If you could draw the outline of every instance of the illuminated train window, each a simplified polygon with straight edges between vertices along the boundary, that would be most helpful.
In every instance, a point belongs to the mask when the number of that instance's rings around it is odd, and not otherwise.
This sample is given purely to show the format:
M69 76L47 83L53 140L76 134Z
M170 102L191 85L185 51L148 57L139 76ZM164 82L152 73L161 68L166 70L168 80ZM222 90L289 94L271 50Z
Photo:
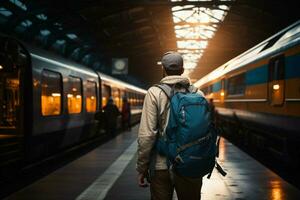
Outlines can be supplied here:
M41 102L41 107L42 115L45 116L57 115L61 114L62 96L61 98L62 88L62 78L60 74L59 73L46 70L43 70L41 83L42 87Z
M115 105L120 109L118 110L121 110L120 95L120 90L117 88L112 88L112 96L114 100Z
M111 87L107 85L103 84L102 87L102 108L107 105L108 100L111 95Z
M80 113L82 109L82 82L80 78L73 77L69 77L68 80L67 102L68 104L68 112L71 114Z
M96 112L97 104L96 87L96 83L92 81L87 81L86 86L86 111L89 112Z

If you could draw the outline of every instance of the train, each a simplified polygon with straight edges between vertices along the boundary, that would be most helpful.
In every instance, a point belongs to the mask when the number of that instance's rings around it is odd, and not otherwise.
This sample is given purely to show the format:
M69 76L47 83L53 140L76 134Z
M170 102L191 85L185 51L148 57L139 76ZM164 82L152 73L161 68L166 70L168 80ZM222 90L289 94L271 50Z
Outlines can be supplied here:
M0 165L7 163L11 160L22 160L26 163L34 162L84 142L105 133L103 126L98 126L103 117L102 113L107 101L110 97L114 99L116 106L121 110L123 101L122 97L126 96L131 106L131 123L137 123L140 118L143 101L146 90L104 74L39 48L21 42L14 38L3 35L0 35ZM96 126L99 130L95 131Z
M300 161L300 149L298 148L300 144L300 40L300 20L291 25L238 56L230 60L195 82L195 86L204 92L205 96L213 102L217 115L217 123L222 127L223 131L227 136L237 140L239 144L245 145L262 152L266 152L274 158L299 165Z

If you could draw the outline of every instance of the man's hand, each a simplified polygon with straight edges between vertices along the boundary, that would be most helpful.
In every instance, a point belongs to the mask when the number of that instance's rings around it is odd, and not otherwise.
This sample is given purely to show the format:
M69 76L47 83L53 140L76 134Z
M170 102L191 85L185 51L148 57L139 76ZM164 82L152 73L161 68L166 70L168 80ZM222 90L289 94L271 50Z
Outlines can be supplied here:
M146 174L144 173L139 173L138 176L138 183L140 187L148 187L148 183L146 181L145 183Z

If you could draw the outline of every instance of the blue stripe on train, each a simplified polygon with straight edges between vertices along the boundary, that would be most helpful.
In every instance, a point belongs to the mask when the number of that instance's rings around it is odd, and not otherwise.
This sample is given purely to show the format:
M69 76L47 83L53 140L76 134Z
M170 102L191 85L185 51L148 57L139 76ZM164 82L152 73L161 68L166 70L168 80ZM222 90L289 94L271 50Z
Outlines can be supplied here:
M221 90L221 81L217 81L219 82L214 83L212 87L212 91L215 92L219 92L217 91Z
M285 59L285 75L286 79L297 78L299 78L300 76L300 54L298 54L296 55L290 56Z
M257 68L250 70L246 72L246 85L252 85L266 83L268 82L268 65L264 65ZM300 77L300 54L298 54L296 55L290 56L285 58L285 79L298 78Z
M264 65L257 68L250 70L246 72L246 85L252 85L266 83L268 80L268 65Z
M269 69L268 68L268 64L266 64L246 72L245 81L246 85L253 85L267 83L268 81L268 73ZM290 56L285 58L285 79L298 78L300 77L300 53L296 55ZM212 87L212 92L217 92L221 90L221 81L217 81L219 82L214 83Z

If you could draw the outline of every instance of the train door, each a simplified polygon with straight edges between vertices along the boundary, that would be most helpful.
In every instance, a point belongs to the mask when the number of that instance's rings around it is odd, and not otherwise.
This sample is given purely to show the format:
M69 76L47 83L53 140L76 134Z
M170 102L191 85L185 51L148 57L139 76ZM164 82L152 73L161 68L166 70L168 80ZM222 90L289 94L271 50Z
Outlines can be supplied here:
M21 133L23 120L22 119L23 107L21 106L23 102L22 82L25 66L27 63L27 54L17 41L4 37L0 37L0 135L16 135Z
M272 58L269 62L269 73L268 92L268 96L269 102L271 106L281 106L284 104L285 98L285 87L284 70L285 64L284 55L282 54L280 55Z

